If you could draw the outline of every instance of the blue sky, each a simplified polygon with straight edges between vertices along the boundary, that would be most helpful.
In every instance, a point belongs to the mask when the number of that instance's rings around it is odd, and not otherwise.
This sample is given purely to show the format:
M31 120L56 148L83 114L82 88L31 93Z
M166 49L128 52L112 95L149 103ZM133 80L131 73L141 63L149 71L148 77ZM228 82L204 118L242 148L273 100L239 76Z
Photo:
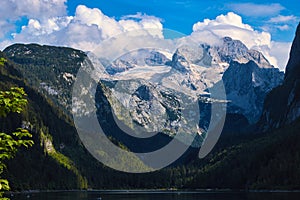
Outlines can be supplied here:
M132 0L68 0L68 14L74 14L76 7L81 4L86 5L89 7L96 7L101 9L106 15L120 19L122 16L134 14L139 12L144 14L151 15L161 18L165 29L166 28L176 30L185 34L191 34L193 24L206 18L213 19L217 16L232 11L243 17L243 21L248 24L261 31L266 26L276 26L276 24L268 23L271 18L279 15L286 16L296 16L300 14L300 2L296 0L266 1L253 0L251 1L244 0L244 1L198 0L144 0L142 1ZM297 24L295 21L289 21L289 29L283 30L273 28L271 33L274 40L287 42L292 41ZM258 12L257 9L243 9L238 6L243 4L255 4L258 6L268 6L269 10L265 12Z
M300 6L298 0L261 1L255 0L251 1L191 0L145 0L141 1L135 0L24 0L20 1L10 0L1 0L0 7L0 50L14 43L37 43L61 46L67 46L88 51L92 50L103 41L115 35L138 29L157 29L159 33L164 29L171 29L195 37L203 37L202 33L207 31L221 38L227 36L240 40L249 48L254 48L264 53L271 63L283 70L288 58L288 54L300 16Z

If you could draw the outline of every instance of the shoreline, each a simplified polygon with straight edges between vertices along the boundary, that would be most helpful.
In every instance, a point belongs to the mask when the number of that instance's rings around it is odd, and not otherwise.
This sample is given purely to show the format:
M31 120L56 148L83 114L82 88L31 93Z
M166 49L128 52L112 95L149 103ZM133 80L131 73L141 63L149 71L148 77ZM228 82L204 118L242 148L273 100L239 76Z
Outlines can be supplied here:
M202 194L217 193L300 193L300 190L279 190L281 189L275 190L268 190L264 189L260 190L249 190L227 189L89 189L83 190L76 189L72 190L31 190L17 191L5 192L8 194L24 194L45 193L55 193L76 192L93 192L107 194L148 194L146 193L155 194L161 194L176 193L199 194L204 193Z

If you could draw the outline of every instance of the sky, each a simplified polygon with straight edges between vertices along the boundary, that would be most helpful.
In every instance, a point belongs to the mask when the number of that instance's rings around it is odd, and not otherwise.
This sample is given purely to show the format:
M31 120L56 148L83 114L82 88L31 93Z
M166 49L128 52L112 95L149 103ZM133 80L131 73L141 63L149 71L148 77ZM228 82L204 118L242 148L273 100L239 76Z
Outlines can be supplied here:
M36 43L77 48L86 51L91 51L100 43L116 35L139 29L146 30L155 29L159 32L148 34L157 34L164 29L174 30L197 39L202 38L201 42L211 43L211 38L206 35L209 33L220 38L227 36L240 40L249 48L256 49L262 52L274 66L284 70L288 57L290 47L298 24L300 20L300 5L298 0L281 0L275 1L271 0L261 1L256 0L248 1L194 0L145 0L141 1L133 0L26 0L19 1L12 0L1 0L0 7L0 50L14 43Z

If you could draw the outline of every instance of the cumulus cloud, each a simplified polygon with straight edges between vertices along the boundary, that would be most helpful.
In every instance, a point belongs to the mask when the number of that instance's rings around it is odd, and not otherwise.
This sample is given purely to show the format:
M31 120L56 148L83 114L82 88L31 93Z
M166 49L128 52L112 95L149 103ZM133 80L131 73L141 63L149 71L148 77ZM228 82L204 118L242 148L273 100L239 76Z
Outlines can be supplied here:
M67 13L65 4L67 0L24 0L20 1L12 0L2 0L0 8L0 19L2 19L0 22L0 26L2 34L0 34L0 38L2 38L8 33L14 29L14 27L10 25L22 18L20 17L25 17L29 18L45 20L51 17L63 16Z
M270 45L271 35L267 32L261 32L254 30L250 25L242 23L242 18L238 15L232 12L230 12L225 15L220 15L216 17L217 18L212 20L206 19L202 22L198 22L193 25L193 32L209 31L218 36L221 37L229 36L235 39L243 41L248 48L250 48L267 45L268 46Z
M76 10L75 19L75 23L79 23L90 27L92 26L96 26L101 32L102 38L107 38L114 35L114 34L118 34L122 32L121 31L122 27L120 25L116 20L105 15L100 10L96 8L92 9L85 7L87 6L79 5Z
M254 30L250 25L243 23L242 18L238 15L232 12L230 12L225 15L220 15L215 18L217 19L204 19L204 21L194 24L192 36L197 37L197 35L202 36L201 38L205 40L202 32L210 32L214 37L217 36L220 38L228 36L234 39L242 41L249 49L255 49L261 51L271 64L282 69L284 69L286 63L285 62L287 59L287 53L281 54L284 51L289 52L288 43L274 43L271 39L271 34L267 32ZM211 37L207 38L206 42L210 44L212 40ZM217 41L214 38L213 41ZM279 57L279 55L283 55Z
M279 14L280 12L281 11L285 9L282 5L277 3L268 4L264 4L246 3L235 3L231 4L228 4L228 7L234 11L234 12L245 15L246 16L252 16L256 17L263 16L271 16Z
M21 16L25 16L31 18L39 18L39 19L52 17L64 15L66 14L66 7L65 2L66 4L67 0L24 0L20 1L12 0L2 0L1 2L0 13L0 18L5 19L11 19L9 20L17 19Z
M118 21L111 17L106 16L102 11L96 8L89 8L83 5L79 5L77 8L74 16L64 16L44 18L31 18L26 26L23 26L21 32L14 35L13 42L33 43L33 42L53 45L68 46L86 51L90 51L97 47L98 44L102 41L116 35L133 30L144 30L146 35L147 34L159 37L163 37L162 32L163 27L159 18L151 17L153 16L142 15L137 19L122 19ZM4 45L9 43L7 41L1 44ZM56 0L61 1L63 0Z

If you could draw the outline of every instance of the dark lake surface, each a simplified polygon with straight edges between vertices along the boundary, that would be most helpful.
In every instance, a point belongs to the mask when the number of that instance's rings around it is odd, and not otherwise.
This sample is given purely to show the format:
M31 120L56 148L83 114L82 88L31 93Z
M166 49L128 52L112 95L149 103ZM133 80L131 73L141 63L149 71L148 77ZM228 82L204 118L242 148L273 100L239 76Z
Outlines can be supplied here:
M84 192L80 191L81 192L49 192L33 193L13 194L10 198L13 200L78 200L151 200L155 199L156 200L300 200L300 192L188 192L184 191L164 192L141 192L121 191L117 192L97 191L88 191Z

